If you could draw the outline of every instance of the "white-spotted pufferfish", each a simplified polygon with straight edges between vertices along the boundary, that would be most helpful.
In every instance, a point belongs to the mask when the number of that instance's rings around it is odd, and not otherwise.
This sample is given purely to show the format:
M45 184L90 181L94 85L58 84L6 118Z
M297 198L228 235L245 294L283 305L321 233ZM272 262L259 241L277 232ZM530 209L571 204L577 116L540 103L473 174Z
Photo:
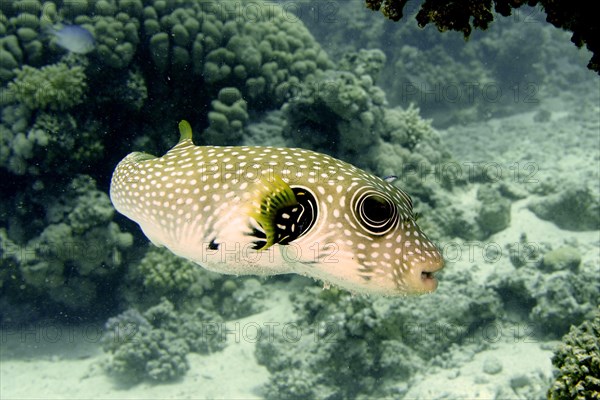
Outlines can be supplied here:
M327 155L303 149L250 146L197 146L193 144L191 127L185 120L179 124L181 137L178 143L161 158L139 152L130 153L115 168L110 189L110 199L118 211L138 223L147 237L156 245L166 247L175 254L193 261L210 270L227 274L248 274L267 275L294 273L316 278L356 293L395 295L432 292L438 285L433 273L443 268L443 260L439 252L417 225L411 198L404 192L387 181Z

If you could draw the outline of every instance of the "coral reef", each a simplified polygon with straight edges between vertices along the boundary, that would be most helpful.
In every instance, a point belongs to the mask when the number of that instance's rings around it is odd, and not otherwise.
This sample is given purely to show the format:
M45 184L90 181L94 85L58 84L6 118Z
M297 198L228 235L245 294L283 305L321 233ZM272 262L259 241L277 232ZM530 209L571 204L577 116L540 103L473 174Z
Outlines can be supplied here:
M324 72L308 79L300 86L298 92L285 103L282 108L286 122L283 132L285 143L290 146L309 147L348 160L381 176L400 176L399 185L413 196L427 203L432 203L435 192L442 186L451 187L453 182L446 179L427 179L434 176L434 165L450 160L450 154L445 151L438 134L431 126L431 122L421 118L418 108L411 106L407 108L388 108L384 92L375 83L385 58L379 49L346 54L340 63L345 70Z
M138 113L142 110L148 99L148 87L146 79L139 69L130 70L125 74L117 76L111 81L99 87L95 87L95 101L99 103L111 104L117 104L120 109L131 112Z
M99 124L93 120L82 124L69 113L47 112L36 112L33 124L29 126L27 122L32 114L25 106L6 106L2 111L3 120L0 124L0 166L17 175L25 175L42 176L45 181L50 177L89 171L82 171L82 165L87 165L100 159L105 146L97 134L101 128ZM71 162L65 163L65 158Z
M110 354L109 360L106 366L108 372L116 378L130 385L145 380L156 382L165 382L174 380L184 375L189 368L186 355L190 352L210 353L222 349L225 345L222 335L211 334L205 327L221 323L222 319L216 315L203 315L196 313L183 314L176 312L172 303L163 298L161 302L142 313L134 309L130 309L115 317L109 319L106 324L103 340L104 350Z
M381 132L381 139L367 153L368 166L379 176L398 176L402 187L413 195L429 200L438 187L444 187L449 188L454 183L444 178L437 179L434 166L451 160L449 153L444 148L437 132L432 126L430 120L423 119L418 108L411 105L405 109L399 107L383 109L383 126Z
M42 48L43 57L31 66L17 33L25 29L38 29L61 22L81 25L92 33L96 40L96 48L87 57L95 68L72 66L71 80L76 81L84 72L90 93L101 93L103 112L110 114L117 111L111 104L133 103L128 107L150 116L163 115L158 109L171 107L182 118L197 118L201 123L205 122L218 133L224 129L231 133L230 142L241 141L240 127L247 118L239 100L252 100L250 106L262 110L279 107L298 83L315 73L331 68L333 64L301 23L289 24L287 12L278 6L259 3L229 5L225 2L200 3L188 0L169 2L158 0L120 2L115 0L104 0L97 2L54 2L20 1L1 4L2 28L7 35L1 39L2 62L0 74L5 81L10 81L19 67L30 75L39 67L60 77L58 67L38 66L42 59L51 60L65 52L53 43L53 37L38 35L37 40ZM27 89L3 91L3 102L6 94L13 98L12 92L21 93L17 100L32 107L51 107L55 109L66 109L80 102L79 85L72 85L72 96L63 96L64 92L41 89L41 96L34 96L39 86L29 85L31 79L18 86ZM233 88L241 94L234 107L218 99L221 89ZM133 98L119 86L122 75L137 74L128 83L128 91L135 97L137 90L143 99ZM139 92L140 83L149 79L154 83L147 92ZM213 102L214 110L209 119L203 110ZM159 101L166 95L174 95L167 105ZM226 122L223 115L237 119ZM130 131L127 127L117 126L124 132ZM152 63L138 62L147 57ZM124 125L137 125L135 119ZM139 139L141 133L131 129ZM12 88L19 82L8 82ZM157 100L144 103L144 98ZM208 134L210 139L221 136ZM240 12L245 18L236 18ZM152 141L162 141L162 136ZM148 107L140 110L143 103Z
M429 0L422 3L415 17L421 28L433 22L441 32L449 30L461 31L467 39L470 36L473 28L485 30L494 19L494 12L506 17L511 15L513 11L525 4L532 6L540 5L547 16L546 20L555 26L572 32L571 41L578 47L585 45L594 54L587 67L600 73L600 42L598 38L597 26L593 22L589 7L584 4L577 4L547 0L534 0L526 2L516 2L505 0L496 0L483 3L474 3L468 0L455 1L449 5L444 2ZM398 22L403 16L403 10L408 1L405 0L365 0L367 7L373 10L380 10L388 18Z
M289 24L287 12L277 5L252 2L235 4L231 10L228 2L141 0L124 1L110 0L69 2L21 0L0 3L0 114L0 168L7 178L1 183L7 200L0 205L0 224L7 247L32 248L30 257L7 255L6 261L15 269L14 279L3 279L3 294L20 292L13 288L24 285L32 303L45 302L76 309L90 307L97 299L98 287L106 285L118 291L116 284L124 274L134 286L129 293L155 292L139 301L121 299L144 308L156 304L162 294L175 293L180 297L189 296L231 318L262 309L258 298L265 296L256 279L234 281L197 275L198 266L187 268L170 259L152 268L147 264L158 256L150 251L145 262L138 251L128 253L127 271L123 267L122 252L131 246L132 236L121 232L108 198L77 174L86 174L104 190L117 159L134 148L148 151L173 145L174 138L164 134L180 117L195 119L199 130L207 129L199 143L239 144L246 138L245 129L252 113L270 112L280 107L294 88L309 77L334 66L302 23ZM95 49L86 55L67 54L56 42L56 36L43 32L60 24L76 24L90 31L95 39ZM99 246L103 255L86 257L79 254L89 242ZM55 243L79 243L71 253ZM24 204L16 214L9 212L8 203ZM137 262L148 275L143 277L134 273ZM93 105L87 100L92 92L95 100ZM237 18L238 12L244 12L244 18ZM73 284L81 288L76 294ZM113 151L103 154L109 146Z
M477 219L480 228L483 233L483 237L487 237L492 234L500 231L508 227L510 220L510 210L511 204L510 200L502 196L502 194L495 188L489 185L483 185L479 187L477 194L477 199L481 201L481 205Z
M580 326L572 326L569 333L564 336L552 359L552 363L556 369L554 383L548 391L548 399L553 400L574 399L578 400L599 398L600 390L600 307L596 312L594 318L583 322Z
M188 312L200 308L220 315L226 318L241 318L264 310L263 300L266 296L265 290L256 279L249 277L238 277L234 279L228 276L211 272L192 262L175 255L165 248L159 248L152 246L146 252L141 260L129 269L126 278L127 285L123 292L127 304L141 309L145 309L159 303L162 297L168 297L178 311Z
M600 200L591 187L585 184L571 183L566 183L560 192L552 194L536 201L531 202L528 207L532 211L540 218L551 221L562 229L579 231L588 230L596 230L600 229Z
M222 88L234 86L240 90L244 98L259 100L256 104L265 106L279 99L288 91L290 86L321 69L326 69L332 66L326 55L318 47L306 29L300 24L286 24L285 15L279 7L273 7L268 14L261 4L236 11L247 13L246 18L235 19L236 9L232 14L226 2L217 2L205 5L189 2L189 6L171 10L155 6L153 11L144 10L144 24L152 57L159 70L165 72L169 70L178 71L186 70L191 63L193 74L202 77L209 88L214 87L215 93ZM231 7L245 6L240 3Z
M301 318L296 322L297 330L303 333L296 341L284 336L278 340L258 342L256 352L257 360L269 369L273 374L265 390L269 399L316 393L325 398L354 398L362 396L383 397L392 395L394 388L379 384L383 380L392 381L407 380L426 365L428 361L445 352L452 346L474 337L481 337L473 333L494 320L500 309L500 300L492 290L481 288L473 284L472 277L467 271L457 273L444 275L445 285L439 288L435 296L396 299L356 297L333 289L326 291L310 288L304 293L293 296L292 301ZM434 305L441 302L446 305L443 310ZM291 370L304 372L292 374ZM281 383L284 375L286 386Z
M544 255L540 264L540 267L548 271L565 271L578 272L582 257L579 250L569 245L565 245L548 252Z
M128 382L167 382L182 377L188 369L187 355L191 352L205 354L222 349L225 343L217 328L226 319L241 318L262 311L269 291L257 278L216 275L163 249L149 246L138 228L115 214L106 193L115 162L134 149L160 154L176 142L175 123L185 117L194 123L197 144L301 146L333 154L382 176L399 176L398 184L412 194L416 207L425 214L423 224L432 237L486 238L508 225L512 195L504 183L492 184L484 178L474 181L435 171L438 165L453 165L451 157L431 122L420 117L424 110L451 115L445 122L486 117L505 109L496 103L474 104L468 96L458 100L464 112L446 113L445 101L431 101L427 94L449 81L486 83L549 79L544 69L564 49L556 44L551 57L542 46L557 39L530 29L524 46L510 26L496 34L511 39L506 41L472 38L473 47L452 56L444 50L461 43L428 30L421 36L407 27L391 33L382 22L373 30L365 16L348 14L347 25L328 24L330 43L345 42L331 60L301 21L277 4L250 1L140 0L58 1L20 0L0 3L0 165L2 197L0 204L0 304L32 305L32 318L59 313L101 319L128 310L107 322L104 343L108 371ZM472 333L497 320L503 305L525 320L561 333L591 314L600 287L589 279L589 267L575 248L541 249L531 258L513 257L514 273L482 286L470 271L447 271L437 294L417 299L371 299L314 287L293 296L303 334L299 341L259 342L256 355L273 375L264 390L267 398L315 398L398 397L402 384L430 365L444 364L443 354L477 336ZM556 209L569 209L558 226L598 226L593 192L575 191L543 199L540 213L557 214ZM44 30L59 23L82 25L95 36L96 48L85 56L68 54ZM372 43L355 45L351 29L365 30ZM478 59L478 54L497 54L499 67L491 68ZM417 89L415 107L404 96L408 87ZM387 41L403 43L399 54L391 52ZM468 208L459 201L466 192L473 201ZM526 105L514 102L512 106L522 110ZM490 375L499 366L488 365ZM525 379L515 379L515 388Z
M0 82L9 80L15 77L15 70L24 64L38 65L42 62L44 55L44 46L39 36L39 32L41 27L39 15L42 11L42 4L38 1L17 0L12 2L4 2L0 4ZM52 7L48 7L46 15L51 16L53 11Z
M279 110L275 110L267 113L263 116L262 120L253 122L248 124L245 129L245 133L242 145L250 146L253 145L263 145L285 147L292 147L291 142L289 145L284 136L284 131L287 123L283 112Z
M389 104L407 107L412 103L420 108L424 117L433 118L437 128L535 109L549 92L559 90L571 90L573 83L590 77L584 69L573 69L570 60L580 55L578 49L568 43L568 34L557 30L540 19L538 10L534 8L521 9L515 17L497 19L487 32L474 32L466 43L459 34L439 34L433 25L421 30L413 20L392 26L377 14L366 12L361 2L332 1L317 7L313 2L302 0L297 2L299 10L298 14L316 36L326 38L321 44L333 58L341 58L344 53L361 48L381 48L385 53L387 60L379 79L386 91ZM321 18L312 18L317 12L329 21L323 24ZM352 34L359 31L361 35Z
M217 99L212 101L212 110L208 113L209 127L203 132L203 139L207 144L216 145L226 145L239 143L243 137L243 127L249 118L247 110L248 106L239 90L234 87L229 88L220 89Z
M356 159L363 149L371 147L378 140L378 133L383 129L381 124L386 103L384 91L374 84L377 75L385 58L382 52L378 50L362 51L357 54L347 54L341 64L345 69L316 74L297 87L295 92L283 107L289 125L285 135L293 142L332 154L330 143L336 143L338 147L336 155L343 159Z
M139 40L138 31L140 27L138 19L132 17L126 12L118 12L116 7L105 1L98 1L95 5L93 16L82 15L75 18L73 22L88 30L95 37L96 43L96 48L93 54L94 60L101 66L105 65L114 68L123 68L128 66L132 61L136 51ZM139 2L140 8L131 7L128 11L141 11L141 5ZM85 12L84 9L79 12Z
M7 94L12 100L24 105L33 110L44 110L63 111L83 102L87 87L86 78L83 67L78 65L71 67L63 62L45 66L38 69L27 65L16 71L16 76L13 81L9 82Z
M433 115L438 126L471 119L486 115L490 105L487 98L481 98L480 94L488 88L493 89L504 81L492 75L490 71L475 62L473 67L466 67L463 60L475 58L472 53L463 50L463 59L457 59L448 49L459 48L455 43L433 44L424 48L423 44L418 42L414 44L409 42L401 47L394 56L385 77L394 76L400 77L392 83L394 90L389 91L390 103L395 104L417 103L425 113ZM498 113L499 101L494 101L494 112ZM454 116L445 115L449 109L453 109Z
M495 290L503 300L505 309L522 319L531 322L542 336L547 336L555 338L567 332L570 326L578 323L590 316L596 306L600 303L597 294L600 290L600 282L589 278L590 271L598 267L580 266L577 249L565 246L549 251L545 248L517 249L516 253L526 257L511 258L516 268L512 273L492 276L489 286Z
M132 245L132 234L121 232L117 224L112 221L114 210L106 193L98 190L93 179L83 175L75 178L67 185L65 193L48 193L38 198L38 202L45 204L45 218L41 221L31 221L26 226L17 220L28 217L28 209L23 217L18 212L9 226L7 241L15 242L11 245L14 278L10 284L19 286L23 293L28 293L33 300L41 302L46 307L54 305L72 310L87 309L115 301L106 297L104 286L115 279L121 272L123 261L122 253ZM9 236L20 237L22 240L10 239ZM35 230L43 227L37 236ZM22 231L24 225L30 231ZM33 237L26 241L26 237Z

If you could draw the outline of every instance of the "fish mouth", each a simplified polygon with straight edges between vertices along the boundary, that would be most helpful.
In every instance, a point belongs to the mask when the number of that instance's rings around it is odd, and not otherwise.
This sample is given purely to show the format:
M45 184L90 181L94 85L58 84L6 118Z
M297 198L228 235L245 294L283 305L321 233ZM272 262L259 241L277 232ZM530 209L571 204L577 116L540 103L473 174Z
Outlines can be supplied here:
M421 279L424 280L436 280L436 277L434 276L434 272L428 271L422 271L421 274Z
M441 270L444 266L443 260L438 263L434 264L428 264L415 269L413 277L412 282L413 289L415 293L426 293L433 292L437 288L438 284L436 273Z
M435 275L435 271L422 271L420 275L420 285L419 292L431 292L436 289L438 285L438 281Z

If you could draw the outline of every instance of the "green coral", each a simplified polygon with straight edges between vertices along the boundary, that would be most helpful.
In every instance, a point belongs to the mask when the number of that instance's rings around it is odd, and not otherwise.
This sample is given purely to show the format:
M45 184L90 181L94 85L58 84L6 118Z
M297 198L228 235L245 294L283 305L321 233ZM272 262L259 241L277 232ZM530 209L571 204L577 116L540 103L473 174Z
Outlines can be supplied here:
M569 245L566 245L545 253L539 266L546 270L551 271L559 271L563 270L577 272L581 263L582 258L579 250Z
M100 64L104 64L113 68L123 68L128 66L135 56L140 39L138 33L140 23L136 18L132 18L126 12L120 12L114 16L109 16L116 11L116 7L109 7L103 8L102 4L110 4L106 2L100 1L96 4L96 10L101 10L102 15L95 14L93 17L82 15L74 19L75 24L79 25L88 30L96 38L96 47L94 52L94 56Z
M283 147L290 147L284 137L284 132L286 124L286 120L282 111L277 110L266 113L260 121L256 121L248 124L245 129L245 134L242 145L248 146L257 145Z
M43 111L36 114L33 124L29 125L32 113L25 106L7 106L2 111L3 121L0 125L0 142L3 146L0 150L0 165L17 175L32 175L37 176L44 175L45 179L58 175L62 175L71 172L81 172L82 165L91 163L101 158L104 148L103 144L97 134L100 129L99 123L90 122L82 126L70 113L47 112ZM69 159L72 163L64 163L65 159Z
M3 2L0 6L0 81L7 81L15 77L15 70L21 66L24 62L31 64L36 64L41 63L44 53L43 45L38 35L40 24L39 16L42 9L42 4L38 1L19 0L11 2Z
M131 268L128 273L129 290L127 295L131 303L140 306L145 306L157 304L161 297L168 295L177 305L190 304L200 297L206 292L211 290L219 279L218 275L205 270L196 264L175 255L165 249L151 247L140 261L135 268Z
M16 174L21 175L27 173L27 164L26 160L32 156L33 143L28 139L26 134L31 113L31 111L24 106L12 106L7 106L2 109L2 121L0 124L0 166Z
M101 85L93 85L94 99L97 105L105 109L110 109L115 113L121 113L126 114L128 118L132 119L144 112L144 108L148 103L150 89L145 75L140 69L136 68L130 70L126 73L119 73L113 76Z
M13 78L16 75L13 71L19 67L22 54L18 46L16 36L9 37L0 37L0 80L7 81Z
M203 140L207 143L213 145L227 145L239 143L242 139L243 135L243 128L249 118L247 102L243 99L240 91L237 88L231 87L220 89L217 100L212 100L212 110L208 114L209 126L203 133Z
M226 2L217 2L206 4L189 1L180 1L177 5L158 2L146 7L139 17L145 33L142 42L149 49L149 53L158 71L164 74L168 72L189 77L190 67L193 79L200 78L217 92L224 87L235 86L242 92L243 97L270 103L284 100L281 96L275 97L271 95L287 93L290 86L321 69L327 69L333 65L302 24L289 24L284 11L278 6L269 7L269 13L265 13L261 3L243 9L246 14L244 19L235 18L235 13L228 12L230 5ZM246 6L243 2L232 7Z
M435 144L439 144L440 140L431 124L431 120L425 119L421 117L419 108L411 104L410 106L404 109L400 107L385 109L384 120L384 128L382 134L383 139L391 143L398 144L411 151L415 151L418 144L423 145L428 142Z
M289 98L282 109L290 125L286 134L290 141L300 146L307 146L317 150L332 153L331 143L337 143L337 156L343 159L353 159L377 142L382 126L382 122L386 100L384 91L373 83L375 78L368 73L377 74L383 55L378 49L373 51L347 55L344 62L346 70L318 73L299 84L288 94ZM377 65L369 67L367 61L373 62Z
M551 359L555 369L555 380L548 392L548 400L564 400L568 399L583 400L600 398L600 307L592 320L584 321L580 326L572 326L568 334L563 337L562 342Z
M225 347L225 335L217 334L218 330L208 330L223 325L223 320L218 316L199 309L195 312L179 312L169 300L162 298L158 304L141 313L136 309L130 309L107 321L103 341L104 349L110 356L107 366L107 372L119 380L131 384L146 380L154 382L165 382L172 381L184 375L189 368L187 353L194 352L205 354L221 350Z
M264 310L265 290L260 283L253 278L238 278L234 281L227 276L209 271L195 263L175 255L165 248L150 247L141 260L129 269L126 279L125 297L129 304L141 308L146 308L157 304L163 296L167 296L178 309L188 312L199 307L210 312L214 312L230 318L246 316Z
M32 110L45 109L56 111L63 111L80 104L84 101L87 87L85 70L81 65L70 66L64 62L45 66L39 69L26 65L16 71L16 77L8 85L8 94L13 100L25 105Z
M18 272L19 282L15 282L24 290L41 299L45 299L72 310L83 309L106 302L100 289L101 282L117 275L123 260L123 251L130 247L133 241L131 234L121 232L119 228L112 220L114 210L106 194L96 189L96 183L88 176L79 176L71 181L66 192L56 196L45 196L46 208L45 226L41 233L22 246L26 250L18 254Z
M369 49L371 50L361 49L357 52L349 52L344 54L338 65L338 69L346 71L352 71L358 76L368 75L372 78L374 83L378 80L379 76L385 65L387 58L384 52L379 49Z
M266 388L269 398L310 395L313 387L319 397L330 398L392 397L394 388L381 383L409 379L417 372L425 368L426 362L448 351L451 347L468 340L480 338L481 346L487 345L476 332L495 320L501 311L499 297L491 290L475 284L472 276L466 270L444 275L443 284L434 295L420 298L371 298L359 297L334 289L326 290L310 288L299 294L292 295L292 303L300 316L296 324L303 334L298 340L291 341L284 337L257 342L256 359L273 374ZM439 307L440 303L446 304L444 308ZM304 373L291 373L300 370Z
M177 335L172 326L180 322L171 320L178 318L173 313L172 304L166 301L149 310L143 315L135 310L129 310L116 317L109 319L106 325L106 333L104 337L104 349L112 355L106 368L109 373L129 384L138 382L144 379L160 382L170 381L183 375L190 368L186 357L189 351L189 347L185 340Z

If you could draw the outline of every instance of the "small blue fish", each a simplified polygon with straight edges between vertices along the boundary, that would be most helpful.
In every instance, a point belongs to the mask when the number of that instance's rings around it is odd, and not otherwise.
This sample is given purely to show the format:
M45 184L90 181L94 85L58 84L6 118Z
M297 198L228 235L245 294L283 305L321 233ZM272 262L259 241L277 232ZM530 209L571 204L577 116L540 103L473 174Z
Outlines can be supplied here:
M56 37L56 43L60 46L73 53L84 54L91 52L95 46L95 39L89 30L77 25L64 25L58 29L56 28L50 28L48 32Z

